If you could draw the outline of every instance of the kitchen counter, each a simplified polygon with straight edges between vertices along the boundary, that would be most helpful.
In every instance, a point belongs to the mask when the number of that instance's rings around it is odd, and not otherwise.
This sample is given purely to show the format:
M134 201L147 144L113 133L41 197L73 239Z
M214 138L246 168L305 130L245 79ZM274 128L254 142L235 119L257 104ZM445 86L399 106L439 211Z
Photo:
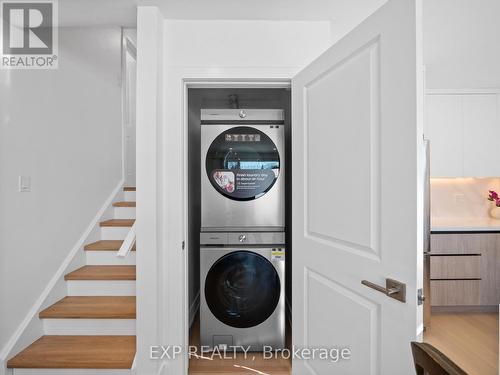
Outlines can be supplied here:
M496 231L500 232L500 220L489 218L433 218L431 221L431 232L435 233L442 232L496 232Z

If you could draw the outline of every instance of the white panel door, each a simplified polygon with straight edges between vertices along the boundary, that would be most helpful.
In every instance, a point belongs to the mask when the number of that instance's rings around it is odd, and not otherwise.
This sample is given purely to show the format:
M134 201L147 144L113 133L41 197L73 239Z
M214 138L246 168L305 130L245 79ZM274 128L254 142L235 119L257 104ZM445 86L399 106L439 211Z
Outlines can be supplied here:
M500 176L500 139L498 135L500 128L500 122L498 114L498 95L494 94L482 94L480 95L463 95L462 100L463 126L463 175L474 177L495 177Z
M342 375L414 375L409 342L415 340L422 320L422 310L417 305L417 290L422 282L417 271L422 258L421 250L422 227L418 184L423 182L419 172L423 134L421 107L423 95L420 43L420 2L413 0L391 0L297 75L292 81L293 113L293 306L293 343L296 348L342 348L350 350L350 359L323 359L318 350L313 354L301 351L303 358L293 360L293 374ZM407 299L404 304L360 283L364 279L384 286L387 277L406 283Z
M462 95L435 95L434 94L426 96L426 119L424 127L424 131L425 137L431 141L432 150L430 171L432 177L458 177L463 176L464 157L463 152L464 140L463 136L462 99Z

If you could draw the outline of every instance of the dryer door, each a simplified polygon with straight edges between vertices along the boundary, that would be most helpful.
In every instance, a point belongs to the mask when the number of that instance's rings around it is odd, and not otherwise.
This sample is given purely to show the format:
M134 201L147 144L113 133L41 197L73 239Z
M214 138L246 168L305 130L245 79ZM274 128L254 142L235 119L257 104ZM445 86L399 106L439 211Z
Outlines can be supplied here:
M272 188L278 177L280 170L280 156L277 148L273 141L263 132L255 128L247 126L238 126L225 131L215 138L208 150L205 165L208 178L215 189L221 194L233 200L244 201L256 199L264 195Z
M241 250L229 253L216 261L210 269L205 280L205 296L208 307L215 317L225 324L237 328L247 328L255 326L265 321L274 311L279 302L281 286L279 276L275 268L269 260L262 256L253 252Z

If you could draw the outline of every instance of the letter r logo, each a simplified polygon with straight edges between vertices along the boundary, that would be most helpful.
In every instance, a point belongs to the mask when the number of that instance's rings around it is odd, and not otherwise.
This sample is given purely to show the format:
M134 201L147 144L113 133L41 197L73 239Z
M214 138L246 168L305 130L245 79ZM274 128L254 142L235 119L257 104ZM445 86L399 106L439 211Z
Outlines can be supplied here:
M3 25L2 24L3 39L3 54L29 55L36 54L38 55L53 54L53 4L50 2L37 2L29 3L9 2L7 1L2 3Z

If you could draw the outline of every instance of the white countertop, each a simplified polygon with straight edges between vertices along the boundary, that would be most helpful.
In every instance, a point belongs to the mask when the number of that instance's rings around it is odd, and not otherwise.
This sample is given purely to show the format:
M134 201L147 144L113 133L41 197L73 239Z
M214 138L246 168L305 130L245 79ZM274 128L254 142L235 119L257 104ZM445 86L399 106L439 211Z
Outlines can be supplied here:
M431 223L431 232L447 232L476 231L481 232L496 231L500 231L500 220L496 219L488 218L432 218Z

